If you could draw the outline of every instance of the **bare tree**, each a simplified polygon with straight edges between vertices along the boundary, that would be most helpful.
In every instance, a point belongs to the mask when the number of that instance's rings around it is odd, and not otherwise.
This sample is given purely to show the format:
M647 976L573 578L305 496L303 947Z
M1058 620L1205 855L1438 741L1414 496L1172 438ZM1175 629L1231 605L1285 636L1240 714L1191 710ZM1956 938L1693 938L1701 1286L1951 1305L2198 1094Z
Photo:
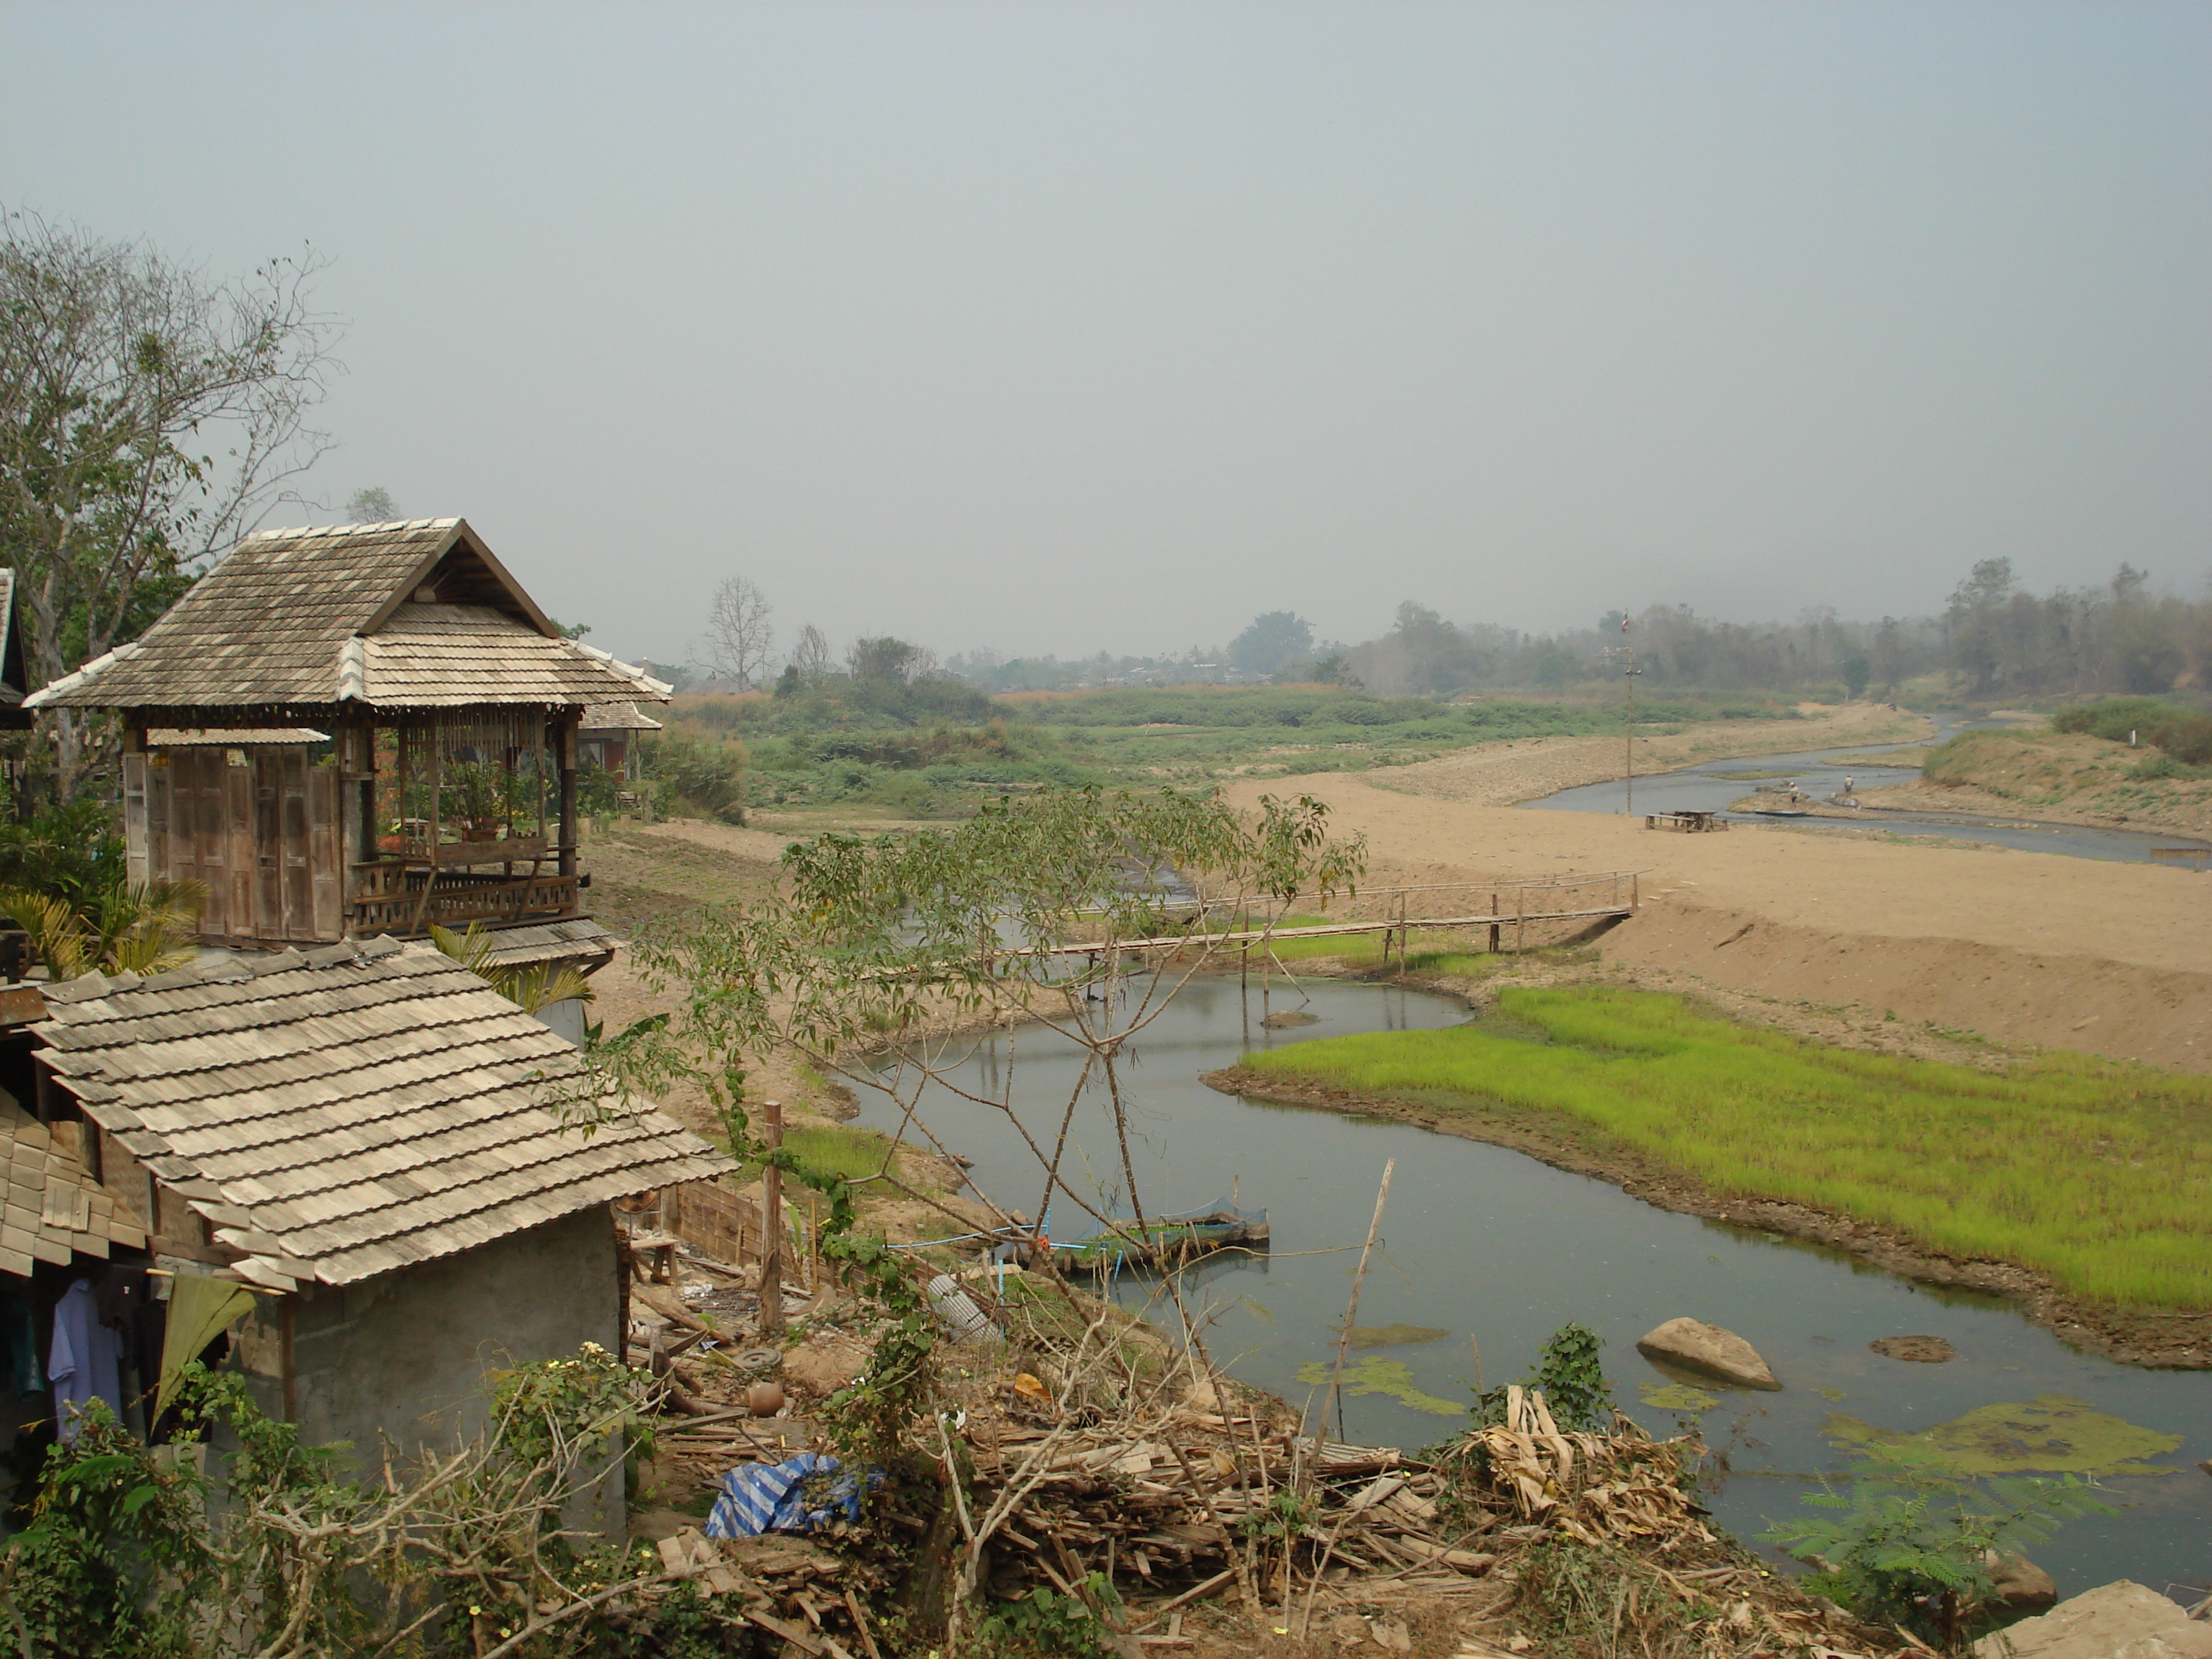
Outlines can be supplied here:
M277 501L300 499L288 488L332 442L306 419L325 394L337 322L309 306L309 283L324 263L313 254L270 260L245 276L218 283L141 243L110 243L25 212L0 217L0 549L18 573L35 677L47 684L142 629ZM58 710L49 716L61 793L73 792L83 766L86 717Z
M708 612L705 633L696 647L702 665L717 676L748 688L755 683L769 661L774 639L770 606L757 585L744 576L730 576L718 584Z
M819 684L831 671L833 660L829 640L817 627L810 623L802 629L790 654L789 662L797 670L801 679L808 684Z

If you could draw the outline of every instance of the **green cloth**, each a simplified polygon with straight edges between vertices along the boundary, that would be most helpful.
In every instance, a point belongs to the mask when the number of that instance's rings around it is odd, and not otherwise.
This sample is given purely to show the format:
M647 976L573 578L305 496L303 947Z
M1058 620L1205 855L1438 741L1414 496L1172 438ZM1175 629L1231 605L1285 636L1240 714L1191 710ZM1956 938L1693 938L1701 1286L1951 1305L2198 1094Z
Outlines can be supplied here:
M212 1340L254 1307L254 1291L236 1282L208 1275L179 1273L173 1279L155 1410L156 1419L169 1406L184 1366L195 1359Z

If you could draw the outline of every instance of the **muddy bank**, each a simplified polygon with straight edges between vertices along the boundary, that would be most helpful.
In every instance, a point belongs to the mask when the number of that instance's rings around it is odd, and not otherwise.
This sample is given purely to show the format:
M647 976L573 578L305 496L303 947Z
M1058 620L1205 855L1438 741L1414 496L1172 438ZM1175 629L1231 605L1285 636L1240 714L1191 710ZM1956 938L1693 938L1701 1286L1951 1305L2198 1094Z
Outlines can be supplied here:
M2074 1297L2057 1287L2046 1274L2008 1262L1957 1258L1929 1248L1896 1230L1793 1202L1717 1194L1697 1180L1636 1152L1619 1147L1578 1125L1470 1097L1368 1095L1234 1066L1204 1073L1200 1080L1218 1092L1346 1114L1377 1116L1510 1148L1558 1169L1600 1179L1654 1206L1826 1245L1904 1277L1935 1285L1954 1285L2002 1297L2069 1344L2112 1359L2154 1367L2212 1370L2212 1310L2179 1315L2134 1310Z

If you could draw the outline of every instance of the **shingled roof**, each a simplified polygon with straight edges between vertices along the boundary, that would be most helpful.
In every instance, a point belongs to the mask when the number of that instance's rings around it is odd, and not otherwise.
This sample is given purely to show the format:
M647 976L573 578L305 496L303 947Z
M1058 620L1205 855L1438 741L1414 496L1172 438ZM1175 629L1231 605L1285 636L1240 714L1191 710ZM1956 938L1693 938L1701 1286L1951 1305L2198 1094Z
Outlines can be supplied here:
M731 1170L731 1161L672 1120L647 1108L623 1112L587 1135L538 1103L538 1079L574 1071L575 1054L565 1042L439 952L385 939L264 958L197 964L153 977L84 975L46 991L51 1018L33 1027L50 1046L38 1054L93 1117L212 1225L216 1240L245 1254L232 1268L260 1287L287 1291L308 1280L338 1285L468 1249L608 1200Z
M18 585L15 570L0 567L0 729L27 729L33 723L29 714L23 709L27 683L27 666L21 640L17 609Z
M128 1215L117 1213L113 1198L88 1175L71 1141L32 1116L0 1092L0 1271L28 1278L37 1261L66 1266L76 1253L106 1258L112 1244L143 1249L146 1237ZM65 1132L82 1132L85 1126L74 1123L59 1126Z
M663 723L641 713L632 700L588 706L584 709L579 729L585 733L615 731L650 731L664 729Z
M271 532L248 538L144 634L31 696L27 707L334 711L348 704L398 710L471 704L568 706L640 696L665 702L670 688L596 648L564 638L461 519Z

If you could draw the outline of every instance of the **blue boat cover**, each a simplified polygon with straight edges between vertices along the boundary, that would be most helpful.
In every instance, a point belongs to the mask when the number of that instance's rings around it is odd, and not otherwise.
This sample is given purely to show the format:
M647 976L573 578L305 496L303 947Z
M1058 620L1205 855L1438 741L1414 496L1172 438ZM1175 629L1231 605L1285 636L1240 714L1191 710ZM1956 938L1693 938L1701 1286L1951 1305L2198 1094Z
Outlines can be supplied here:
M835 1457L808 1452L776 1465L744 1464L726 1473L703 1530L709 1539L756 1536L770 1531L809 1532L840 1518L858 1522L860 1488L853 1475L842 1474L842 1462Z

